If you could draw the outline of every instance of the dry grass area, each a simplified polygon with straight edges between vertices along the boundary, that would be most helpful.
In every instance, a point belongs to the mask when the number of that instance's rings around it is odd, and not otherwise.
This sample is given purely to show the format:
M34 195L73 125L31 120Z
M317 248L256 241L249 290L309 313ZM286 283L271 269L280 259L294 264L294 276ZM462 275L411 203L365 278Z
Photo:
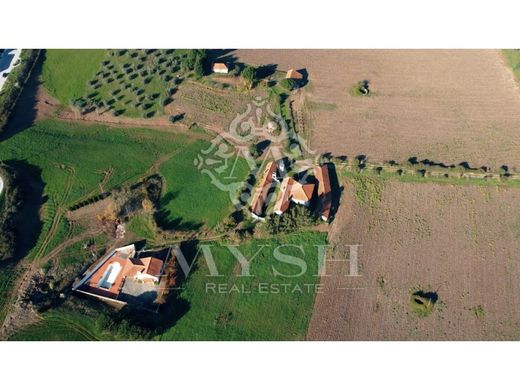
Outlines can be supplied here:
M185 114L185 123L196 123L206 128L217 132L228 131L230 124L237 115L245 112L247 108L247 104L251 103L255 95L253 95L247 91L228 90L218 89L195 82L187 81L179 86L179 91L175 94L173 103L165 109L168 114ZM229 76L229 83L235 80Z
M279 71L293 68L308 70L310 85L306 88L308 105L312 119L310 125L313 131L312 146L321 152L331 152L337 155L353 156L363 154L376 161L393 159L404 160L414 156L449 163L468 162L472 165L498 167L503 164L520 168L520 140L517 136L520 125L520 94L511 71L506 65L499 50L238 50L232 53L241 61L254 64L277 64ZM348 91L360 80L368 80L373 95L368 97L352 96Z
M498 340L520 338L520 233L520 190L490 187L380 182L377 192L373 186L367 188L371 193L357 194L351 182L346 185L343 202L329 236L335 247L336 257L344 257L343 244L360 244L359 257L361 277L343 277L349 265L340 263L328 264L328 277L322 277L323 292L318 294L308 333L308 339L327 340ZM421 318L411 309L410 302L411 293L418 290L437 293L439 298L429 316Z

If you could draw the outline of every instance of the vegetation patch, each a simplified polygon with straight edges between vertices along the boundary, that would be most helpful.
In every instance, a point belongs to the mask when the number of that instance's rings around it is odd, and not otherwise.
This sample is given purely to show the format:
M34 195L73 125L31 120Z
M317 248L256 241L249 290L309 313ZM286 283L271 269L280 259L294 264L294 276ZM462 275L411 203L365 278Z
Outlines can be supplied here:
M485 311L481 305L479 305L471 309L475 315L479 320L482 320L485 316Z
M362 204L370 208L372 208L377 205L380 201L382 196L384 185L383 181L377 178L359 175L352 178L355 186L355 195L357 200Z
M420 290L416 290L411 293L409 304L412 311L420 318L424 318L428 316L433 312L435 304L438 300L438 295L434 292L427 292Z
M235 160L236 155L226 161L212 161L216 165L204 167L208 169L199 171L194 162L200 162L201 152L208 149L211 144L201 141L196 141L186 147L179 153L161 165L159 170L165 181L161 206L156 216L159 226L166 229L187 230L195 229L205 224L210 228L215 226L230 213L231 199L236 197L243 185L245 179L249 172L249 168L246 161L239 157Z
M142 117L147 118L164 113L164 107L173 101L173 96L177 91L179 85L185 78L194 76L198 78L205 74L205 61L206 55L204 50L159 50L151 49L139 50L47 50L43 71L43 80L48 90L64 104L68 104L82 114L94 111L100 114L108 112L116 116Z
M107 50L69 49L49 49L45 51L45 60L43 64L42 75L42 79L47 90L54 96L64 105L85 95L88 87L87 82L96 72L99 68L102 61L107 55Z
M147 213L143 213L135 216L131 218L127 226L127 229L135 234L140 237L151 241L155 240L157 233L157 227L154 219L152 215Z
M517 82L520 82L520 49L503 49L502 52L508 64L513 72L514 75Z
M280 235L275 238L246 241L238 247L247 259L258 253L251 261L250 277L241 277L238 261L222 243L214 242L212 248L213 257L221 277L210 277L206 262L201 255L196 260L196 270L190 274L180 295L189 308L176 324L159 337L162 340L301 340L305 339L307 328L314 302L315 292L312 286L317 282L318 250L316 245L326 244L326 234L306 232L287 235ZM308 268L301 276L291 277L300 273L300 267L276 260L273 256L273 250L283 244L280 252L303 259ZM273 267L282 275L274 275ZM304 285L312 285L308 291ZM283 284L288 284L285 291ZM217 286L221 287L220 294Z
M371 90L370 90L368 81L366 80L362 80L364 81L360 81L354 85L350 88L349 93L351 96L358 97L362 97L371 96L372 94Z

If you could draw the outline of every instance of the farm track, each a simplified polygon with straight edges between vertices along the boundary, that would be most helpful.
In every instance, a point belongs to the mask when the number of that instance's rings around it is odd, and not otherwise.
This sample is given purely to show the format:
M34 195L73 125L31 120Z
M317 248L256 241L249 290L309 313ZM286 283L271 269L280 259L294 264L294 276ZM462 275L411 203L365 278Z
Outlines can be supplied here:
M99 187L100 193L104 193L105 191L105 187L108 183L109 181L112 177L114 173L114 168L112 167L111 166L108 170L103 173L103 178L99 184Z
M57 319L59 321L68 325L69 325L69 328L80 334L85 337L88 341L100 341L100 339L93 334L87 329L80 325L66 318L61 317Z
M36 108L38 120L51 119L66 122L80 122L105 125L109 127L124 128L130 129L133 128L144 128L176 134L181 134L193 139L207 140L212 138L208 135L190 132L187 126L181 124L177 125L173 125L169 120L167 115L148 119L144 119L123 117L115 117L109 113L97 114L95 112L80 116L67 108L60 110L60 106L59 102L47 92L43 86L38 86ZM212 128L207 129L214 131Z

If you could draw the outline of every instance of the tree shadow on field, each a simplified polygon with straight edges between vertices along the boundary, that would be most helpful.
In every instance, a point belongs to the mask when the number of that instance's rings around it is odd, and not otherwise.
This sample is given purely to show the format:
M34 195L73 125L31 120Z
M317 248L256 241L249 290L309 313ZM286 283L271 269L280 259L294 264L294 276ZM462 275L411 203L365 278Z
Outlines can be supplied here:
M15 230L16 243L15 252L11 261L16 262L27 256L31 249L35 246L42 229L43 223L40 217L40 210L43 205L48 199L43 193L45 186L41 175L42 171L39 167L30 164L23 160L9 160L4 162L8 169L14 171L15 177L13 184L19 189L21 196L21 205L17 205L18 209L15 217L16 221Z
M187 278L198 268L197 261L197 254L199 247L199 240L189 240L181 243L178 248L180 252L176 254L175 273L175 283L169 292L165 303L159 306L158 312L150 312L129 308L126 314L134 323L149 329L156 335L160 335L172 328L191 308L190 302L182 296ZM188 271L187 275L179 264L179 256L182 256Z
M325 164L328 169L331 188L331 202L330 219L332 220L336 214L338 209L339 209L341 196L344 190L344 186L340 186L338 178L334 164L328 163L330 164Z
M0 134L0 142L4 141L30 127L33 126L37 115L38 91L42 83L40 80L40 76L45 55L46 54L41 54L37 59L30 77L25 85L7 122Z
M298 69L297 71L303 76L302 78L298 83L300 88L303 87L305 87L308 83L308 79L309 75L308 72L306 68L302 68L304 69Z
M163 196L159 201L159 208L154 214L154 218L157 224L161 229L166 230L170 230L189 231L196 230L202 227L202 223L191 221L185 221L180 217L172 217L172 212L166 208L169 204L175 200L179 195L180 191L170 191Z
M258 66L256 74L259 79L263 79L271 77L276 71L277 69L277 64L270 64L266 65Z
M227 64L231 68L237 64L237 56L230 54L236 49L207 49L206 52L209 63L218 62L222 62Z

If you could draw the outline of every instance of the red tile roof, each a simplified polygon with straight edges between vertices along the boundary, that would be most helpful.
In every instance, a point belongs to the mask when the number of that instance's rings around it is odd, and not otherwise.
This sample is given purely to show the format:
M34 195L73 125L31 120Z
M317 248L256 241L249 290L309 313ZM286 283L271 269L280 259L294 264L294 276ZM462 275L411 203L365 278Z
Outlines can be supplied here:
M301 73L296 70L292 68L287 72L286 77L288 79L295 79L299 80L303 79L303 77L302 73Z
M125 278L129 277L133 277L139 272L141 272L156 277L160 276L163 264L162 260L153 257L149 257L141 259L135 258L131 258L128 254L117 251L100 267L99 267L85 283L85 290L92 293L103 296L116 299L123 286ZM118 273L113 283L107 288L100 286L100 282L105 274L109 266L115 263L119 264L120 268Z
M329 173L327 165L322 165L324 166L315 167L314 171L316 179L318 180L318 197L320 204L319 206L321 215L324 220L328 220L332 203L332 197Z
M273 176L277 171L277 166L275 162L271 160L266 166L264 170L260 181L259 181L251 202L251 210L256 216L260 217L262 216L267 205L268 197L270 189L271 191L273 180Z
M294 200L301 202L306 202L311 201L314 190L315 185L312 183L308 183L302 184L298 182L295 182L291 189L291 195Z
M290 177L285 177L281 184L281 189L278 198L276 205L275 203L274 211L278 213L282 213L286 212L290 204L291 188L295 181Z
M161 271L163 266L163 261L159 259L152 257L149 257L141 259L143 263L145 266L143 273L145 273L151 276L158 277L161 275Z

